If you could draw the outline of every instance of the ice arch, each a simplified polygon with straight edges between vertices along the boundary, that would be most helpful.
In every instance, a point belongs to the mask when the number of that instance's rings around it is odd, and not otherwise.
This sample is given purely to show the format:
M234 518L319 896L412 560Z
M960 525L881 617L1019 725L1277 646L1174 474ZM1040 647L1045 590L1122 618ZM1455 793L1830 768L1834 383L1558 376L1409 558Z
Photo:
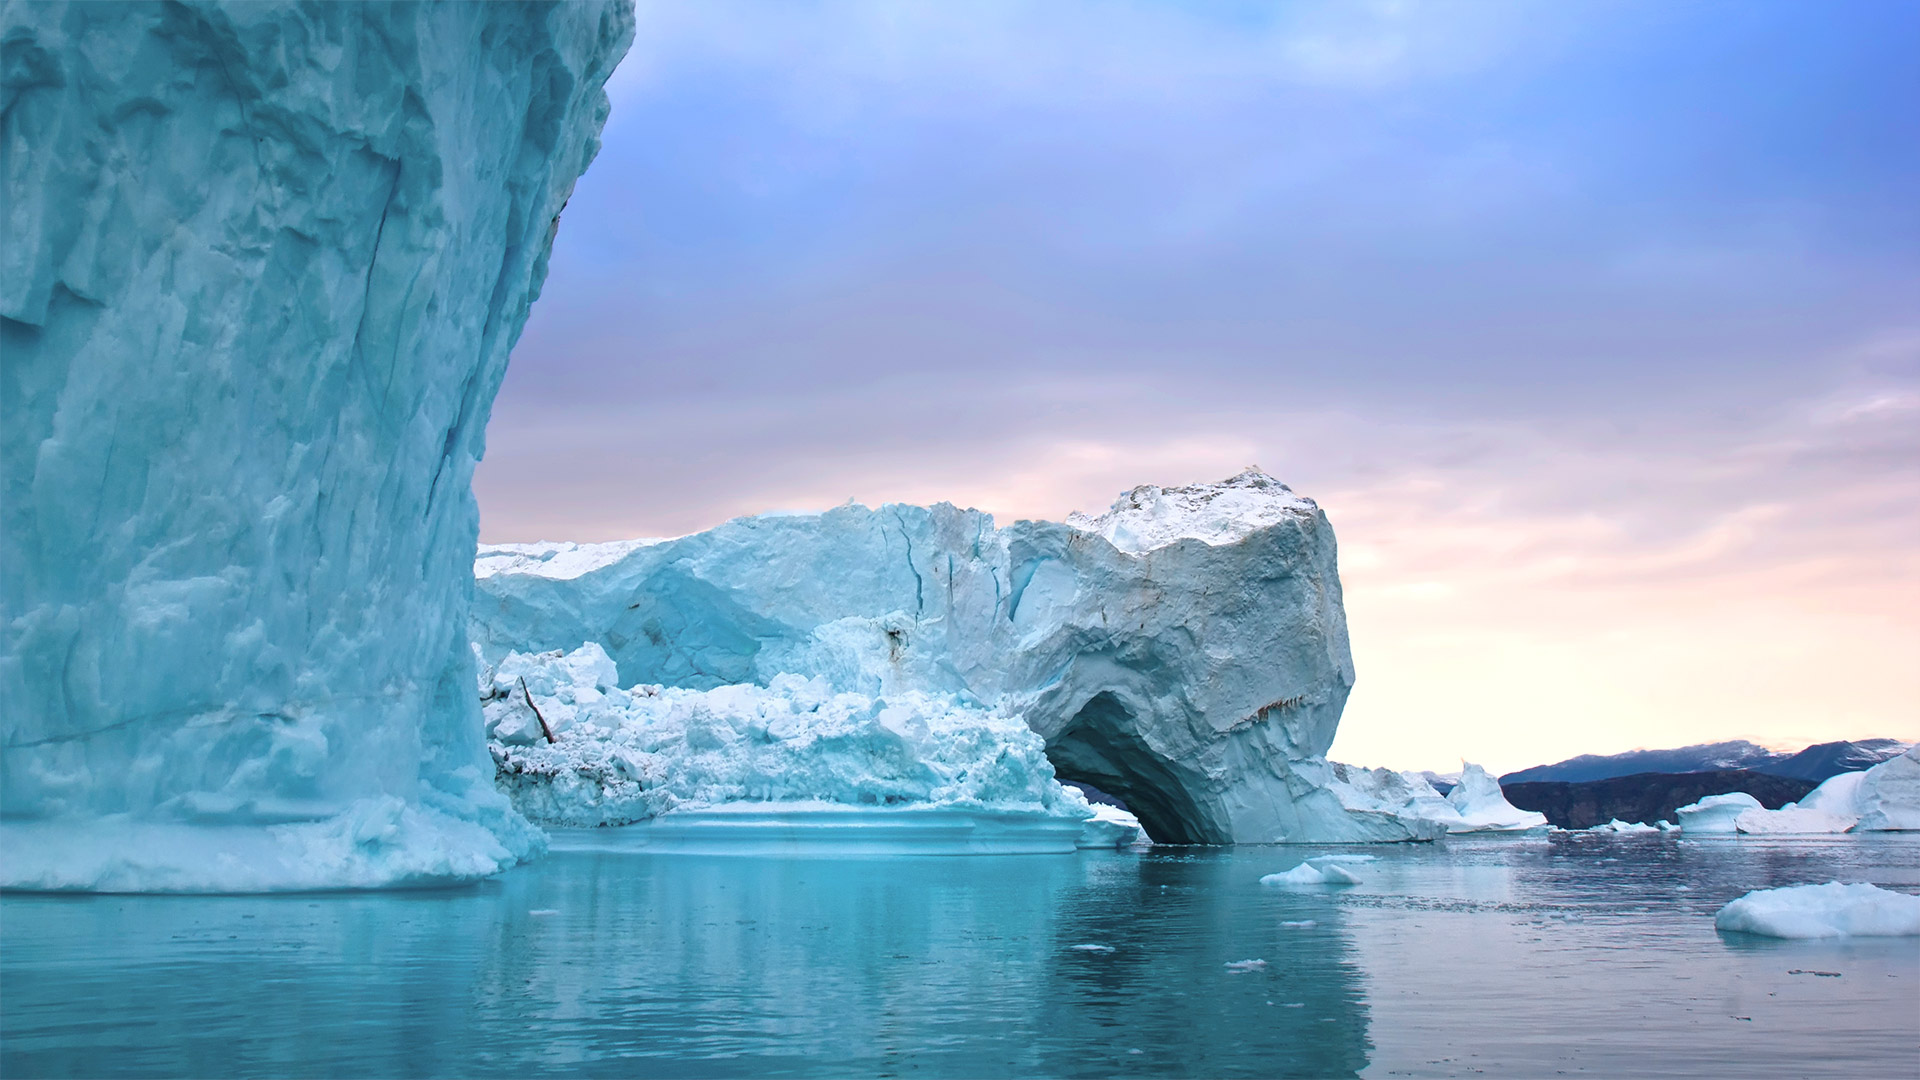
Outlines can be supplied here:
M560 209L596 150L608 107L603 85L633 36L630 3L328 4L187 0L170 4L1 4L0 167L6 228L0 272L0 886L120 890L245 890L386 885L475 878L511 864L539 840L491 785L465 631L478 519L470 481L492 400L544 272Z
M1046 751L1060 780L1087 783L1124 801L1156 844L1203 844L1228 842L1232 836L1205 815L1187 787L1197 779L1187 767L1158 753L1143 734L1138 716L1113 691L1100 691L1077 710L1060 731L1047 740Z

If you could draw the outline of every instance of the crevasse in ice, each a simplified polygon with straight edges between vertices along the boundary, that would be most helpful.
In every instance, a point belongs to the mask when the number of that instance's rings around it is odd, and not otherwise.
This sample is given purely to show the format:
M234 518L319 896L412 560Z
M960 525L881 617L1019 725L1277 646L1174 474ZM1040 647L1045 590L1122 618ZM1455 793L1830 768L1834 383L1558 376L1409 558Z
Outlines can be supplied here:
M0 247L0 448L5 464L0 504L0 883L10 887L198 890L370 886L470 878L493 872L535 849L540 839L495 789L480 726L464 623L478 519L469 483L494 393L541 279L560 208L595 152L608 105L602 86L633 34L628 3L390 5L190 2L162 4L5 4L4 242Z
M606 545L506 545L480 550L472 635L486 663L597 644L617 665L619 683L704 691L735 684L769 687L783 674L821 680L835 692L887 699L918 692L1022 720L1037 734L1059 779L1085 782L1122 798L1157 842L1397 841L1445 831L1386 812L1349 813L1329 786L1334 777L1324 757L1353 681L1332 529L1317 506L1255 469L1218 484L1133 490L1102 516L996 525L990 515L951 506L843 506L823 513L752 516L682 538Z

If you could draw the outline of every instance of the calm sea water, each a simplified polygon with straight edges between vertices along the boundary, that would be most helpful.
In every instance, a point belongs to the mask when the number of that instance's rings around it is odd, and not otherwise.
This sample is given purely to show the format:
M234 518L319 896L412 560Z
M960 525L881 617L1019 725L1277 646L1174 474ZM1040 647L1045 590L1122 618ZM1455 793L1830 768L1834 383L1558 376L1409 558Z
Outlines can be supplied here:
M1322 848L1160 849L1144 854L813 861L560 853L482 886L443 892L203 898L0 897L0 1072L7 1076L224 1075L1049 1076L1166 1075L1352 1076L1916 1076L1920 1067L1920 940L1790 943L1717 934L1711 918L1721 903L1752 888L1840 879L1920 891L1920 838L1702 841L1581 837L1372 848L1357 888L1287 893L1257 883Z

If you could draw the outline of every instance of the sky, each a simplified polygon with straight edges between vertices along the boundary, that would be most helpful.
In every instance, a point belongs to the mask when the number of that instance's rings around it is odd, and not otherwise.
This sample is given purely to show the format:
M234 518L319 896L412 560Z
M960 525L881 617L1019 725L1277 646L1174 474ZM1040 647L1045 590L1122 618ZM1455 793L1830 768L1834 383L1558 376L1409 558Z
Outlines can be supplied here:
M946 500L1010 520L1100 510L1131 486L1218 480L1256 463L1320 503L1335 527L1358 678L1332 756L1358 764L1447 769L1467 758L1501 772L1575 755L1746 737L1772 746L1878 735L1920 740L1920 63L1920 2L1588 2L1046 3L641 3L637 43L614 77L603 149L564 212L548 278L495 404L477 487L485 542L679 535L754 512Z

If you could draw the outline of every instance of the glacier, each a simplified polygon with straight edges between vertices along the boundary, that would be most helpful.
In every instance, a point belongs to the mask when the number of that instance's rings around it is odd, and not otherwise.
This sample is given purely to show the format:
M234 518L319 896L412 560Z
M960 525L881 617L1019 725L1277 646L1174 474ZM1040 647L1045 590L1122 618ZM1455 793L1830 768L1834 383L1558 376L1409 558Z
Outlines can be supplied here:
M465 629L478 515L469 484L494 394L542 278L561 207L596 151L609 104L602 86L633 37L633 12L623 0L546 4L373 5L192 1L164 4L5 4L3 116L6 242L0 249L0 455L5 456L0 525L0 887L201 891L427 884L484 877L540 849L541 837L494 787Z
M1017 718L1035 733L1056 778L1088 784L1124 800L1153 841L1174 843L1345 842L1434 838L1446 828L1375 808L1350 812L1333 788L1334 771L1324 757L1354 679L1331 527L1318 505L1255 468L1216 484L1134 488L1101 515L997 525L989 514L948 505L843 506L821 513L748 516L687 537L594 544L552 542L481 547L470 634L484 664L511 665L513 656L570 655L591 644L610 658L618 686L715 693L732 686L770 688L788 676L820 681L824 690L895 704L917 694L984 715Z

